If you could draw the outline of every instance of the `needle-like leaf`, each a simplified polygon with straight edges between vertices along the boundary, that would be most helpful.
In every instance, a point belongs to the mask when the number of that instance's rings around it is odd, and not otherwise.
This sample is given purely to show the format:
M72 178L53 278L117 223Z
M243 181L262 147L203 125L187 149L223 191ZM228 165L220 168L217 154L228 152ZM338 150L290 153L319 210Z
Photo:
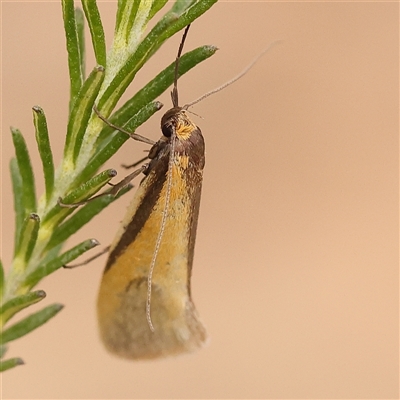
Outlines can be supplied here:
M84 19L85 21L84 15L81 9L79 8L75 8L75 19L77 35L78 43L79 47L79 51L81 58L81 75L84 80L85 78L85 69L86 57L85 59L86 53L85 48L85 44Z
M0 309L0 318L3 324L9 320L12 316L21 310L27 307L37 303L42 300L46 297L46 293L42 290L39 290L31 292L15 297L4 304Z
M49 201L51 197L54 186L54 168L53 157L50 145L47 124L45 115L43 110L40 107L36 106L33 109L33 120L34 122L36 139L42 163L45 181L46 193L46 200Z
M75 16L74 4L74 0L62 0L62 7L64 22L64 27L66 35L66 40L68 56L68 61L70 80L70 101L69 105L71 110L82 85L84 78L82 74L82 56L80 48L78 33Z
M28 289L34 286L42 279L58 269L74 260L87 251L100 244L96 239L88 239L62 254L62 255L44 264L40 264L25 280L23 285L24 289Z
M75 163L78 156L89 119L91 115L94 103L104 78L104 67L98 65L92 72L81 88L79 93L76 98L73 109L71 113L68 126L66 143L64 157L65 155L66 164L71 163Z
M24 363L22 359L18 357L14 358L13 358L6 360L0 360L0 372L3 372L7 370L15 367L21 365L25 364Z
M10 162L10 168L12 184L14 205L15 219L14 248L14 254L15 254L18 243L19 238L22 225L26 215L24 203L23 188L22 178L21 176L16 158L12 158Z
M89 27L91 35L93 47L96 59L97 64L106 67L106 52L105 37L102 23L97 5L93 0L82 0L82 4L83 8Z
M33 171L26 143L21 133L18 129L11 128L12 135L18 166L19 171L22 181L22 192L24 208L24 216L36 211L36 195Z
M45 323L59 312L64 306L60 304L52 304L39 311L24 318L18 322L6 329L2 333L2 342L3 344L19 338L23 336L37 328Z

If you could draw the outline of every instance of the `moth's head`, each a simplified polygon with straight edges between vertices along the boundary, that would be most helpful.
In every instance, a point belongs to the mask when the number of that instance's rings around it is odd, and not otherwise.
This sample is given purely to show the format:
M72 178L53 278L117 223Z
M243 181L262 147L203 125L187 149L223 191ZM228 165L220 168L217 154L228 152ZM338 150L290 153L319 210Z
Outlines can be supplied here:
M183 107L174 107L167 111L163 116L161 120L161 129L164 136L168 138L175 134L177 138L183 140L188 138L193 130L197 129L197 127L190 119L187 115L186 111Z

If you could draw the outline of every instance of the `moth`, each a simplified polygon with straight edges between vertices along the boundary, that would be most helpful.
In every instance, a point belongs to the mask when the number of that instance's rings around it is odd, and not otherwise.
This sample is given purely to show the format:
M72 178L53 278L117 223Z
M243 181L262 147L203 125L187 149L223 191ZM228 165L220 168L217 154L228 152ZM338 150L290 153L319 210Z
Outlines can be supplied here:
M179 107L177 85L179 60L190 24L185 30L177 56L174 88L171 94L173 107L164 114L161 120L161 130L163 135L151 148L148 155L150 161L142 170L144 177L124 218L120 229L112 245L99 290L97 306L101 338L108 349L122 357L137 359L162 357L195 350L204 344L208 336L192 301L190 285L205 159L205 143L200 128L188 117L187 106Z
M178 106L177 71L172 96L173 107L164 114L161 120L162 137L151 147L148 157L150 161L143 169L144 177L124 218L120 229L112 245L99 290L97 306L101 338L110 351L126 358L139 359L162 357L195 350L205 343L207 335L191 298L190 282L193 260L205 157L205 144L200 128L189 118L186 107ZM188 26L183 37L177 59L176 70L187 32Z

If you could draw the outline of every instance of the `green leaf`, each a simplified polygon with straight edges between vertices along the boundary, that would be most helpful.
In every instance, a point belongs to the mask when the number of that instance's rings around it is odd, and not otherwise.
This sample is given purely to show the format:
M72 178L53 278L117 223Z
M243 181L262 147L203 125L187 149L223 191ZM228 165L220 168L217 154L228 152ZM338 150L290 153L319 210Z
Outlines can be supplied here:
M43 110L40 107L36 106L33 109L33 118L34 122L36 139L42 163L45 181L46 193L46 197L47 203L50 199L53 191L54 185L54 168L53 157L50 145L47 124L45 115Z
M38 290L21 295L14 298L5 303L0 309L0 318L3 324L8 321L11 317L21 310L42 300L46 297L46 293L42 290Z
M89 27L90 31L95 55L97 64L106 67L106 50L105 37L103 28L102 23L99 12L96 2L89 0L82 0L82 4L84 11Z
M113 169L109 169L102 172L70 192L62 201L63 204L72 206L76 203L86 200L96 193L112 179L118 173ZM48 230L50 226L55 227L70 214L74 211L75 208L61 206L58 203L46 216L43 223Z
M19 238L22 225L25 218L25 212L23 191L23 187L22 178L19 169L17 161L15 158L12 158L10 162L10 168L12 184L15 216L14 250L14 254L15 254L18 243Z
M39 311L24 318L17 323L4 330L1 336L1 343L7 343L13 340L15 340L29 333L39 327L45 323L59 312L64 306L60 304L52 304Z
M38 215L32 212L25 220L22 227L17 249L14 260L13 268L17 270L23 270L28 262L33 250L37 240L40 223L40 219Z
M0 372L3 372L7 370L15 367L24 364L24 362L21 358L17 357L16 358L12 358L4 361L0 360Z
M4 283L5 277L3 265L1 259L0 261L0 303L3 296L4 290Z
M119 192L116 196L110 195L106 195L93 200L84 206L71 217L55 229L51 239L46 247L45 251L49 250L65 241L73 234L92 219L92 218L100 213L104 208L124 194L132 188L132 186L127 186Z
M75 8L75 16L77 35L80 55L81 57L81 75L84 80L85 78L85 61L86 63L85 56L85 42L84 21L84 15L81 9L77 8Z
M23 284L23 289L29 289L36 285L40 280L52 273L58 269L74 260L87 251L100 244L96 239L88 239L62 254L62 255L44 264L40 264L25 280Z
M110 135L111 136L100 145L96 153L88 163L82 172L77 178L77 182L84 181L89 176L90 176L114 154L121 147L124 142L130 138L127 134L118 131L114 136ZM136 127L142 124L161 108L162 104L158 102L152 102L144 107L135 115L131 118L129 127L126 125L127 129L134 131Z
M70 101L69 106L71 111L82 84L83 80L82 71L82 56L80 52L80 47L76 23L75 19L74 2L73 0L62 0L62 7L64 23L64 27L66 36L66 44L68 55L68 61L70 80Z
M36 194L34 180L34 176L32 167L26 143L21 133L18 129L11 128L12 136L15 149L19 172L22 179L22 190L24 209L24 216L32 212L36 212Z
M65 154L66 164L71 163L75 164L77 158L82 144L84 135L91 115L94 103L104 78L105 69L101 66L96 66L83 85L77 97L72 111L70 117L68 125L66 142L64 156Z

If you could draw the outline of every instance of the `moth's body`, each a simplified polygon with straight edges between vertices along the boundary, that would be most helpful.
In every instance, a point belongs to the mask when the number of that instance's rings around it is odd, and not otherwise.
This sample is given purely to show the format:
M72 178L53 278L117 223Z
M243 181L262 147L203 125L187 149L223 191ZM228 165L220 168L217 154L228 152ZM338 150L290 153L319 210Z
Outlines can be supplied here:
M150 163L145 171L145 175L126 214L121 227L111 247L109 257L101 284L98 300L98 313L101 336L107 348L122 357L136 359L161 357L191 351L201 346L206 338L205 329L199 320L191 299L190 281L200 200L205 147L203 137L199 128L188 118L185 111L179 107L174 107L163 116L161 124L164 135L152 148L149 153ZM151 319L154 331L150 329L147 318L146 307L149 273L155 255L155 260L151 283Z

